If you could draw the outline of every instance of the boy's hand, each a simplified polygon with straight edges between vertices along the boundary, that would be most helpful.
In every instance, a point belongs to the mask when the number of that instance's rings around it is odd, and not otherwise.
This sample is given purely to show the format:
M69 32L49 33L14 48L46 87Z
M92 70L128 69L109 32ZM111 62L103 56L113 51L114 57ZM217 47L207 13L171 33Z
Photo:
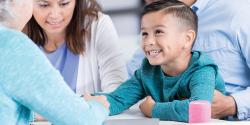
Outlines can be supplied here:
M104 105L107 110L109 111L110 104L108 103L110 102L108 102L106 97L101 95L102 96L92 96L88 93L87 93L85 94L84 95L84 99L87 101L92 101L93 100L98 102Z
M220 91L215 90L214 93L214 97L211 108L212 118L221 118L227 116L232 116L236 114L236 104L233 97L231 96L226 96L219 92Z
M152 98L151 96L147 96L145 101L142 102L139 107L141 111L142 111L144 115L148 117L152 117L152 110L155 103L155 102Z

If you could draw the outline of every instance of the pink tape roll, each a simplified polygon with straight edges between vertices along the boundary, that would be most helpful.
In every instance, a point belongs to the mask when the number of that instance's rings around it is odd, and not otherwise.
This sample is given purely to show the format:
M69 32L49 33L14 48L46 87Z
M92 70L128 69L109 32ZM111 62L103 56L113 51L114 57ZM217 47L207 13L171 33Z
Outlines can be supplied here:
M194 101L190 102L189 107L189 123L199 123L210 122L211 118L211 105L209 101L206 101L200 100L198 101Z

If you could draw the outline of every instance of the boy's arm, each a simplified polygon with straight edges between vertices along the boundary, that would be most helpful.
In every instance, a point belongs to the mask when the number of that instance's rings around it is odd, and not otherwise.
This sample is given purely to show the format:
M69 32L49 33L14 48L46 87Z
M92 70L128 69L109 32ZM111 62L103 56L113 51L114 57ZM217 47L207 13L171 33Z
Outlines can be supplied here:
M1 86L6 94L13 100L26 107L37 112L53 123L55 124L66 125L72 124L77 125L81 125L85 124L94 125L101 124L104 120L108 113L104 106L94 101L88 102L74 94L67 85L64 81L59 72L55 69L53 67L44 55L40 51L28 38L23 35L17 34L12 34L14 35L6 39L6 43L1 47L0 60L0 76Z
M110 104L110 115L113 115L118 114L129 108L131 106L136 103L140 100L145 97L145 92L142 85L140 78L140 70L137 70L134 76L130 79L120 85L116 90L109 94L104 94L107 98Z
M212 101L213 94L215 86L215 72L214 68L210 67L205 67L207 68L204 68L195 72L192 76L189 86L191 94L191 96L189 99L183 100L175 100L171 102L167 102L159 103L159 102L155 104L152 110L152 117L156 118L160 118L162 120L168 120L179 121L188 122L189 114L188 115L189 104L191 101L198 100L206 100L210 102Z

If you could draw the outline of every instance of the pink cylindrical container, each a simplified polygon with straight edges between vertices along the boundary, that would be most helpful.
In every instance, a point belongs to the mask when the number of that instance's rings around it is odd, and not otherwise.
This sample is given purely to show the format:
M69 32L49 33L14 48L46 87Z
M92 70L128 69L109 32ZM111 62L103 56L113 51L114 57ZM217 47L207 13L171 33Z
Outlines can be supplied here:
M197 100L199 101L194 101L190 102L189 107L189 123L199 123L210 122L211 118L211 105L209 101L201 100Z

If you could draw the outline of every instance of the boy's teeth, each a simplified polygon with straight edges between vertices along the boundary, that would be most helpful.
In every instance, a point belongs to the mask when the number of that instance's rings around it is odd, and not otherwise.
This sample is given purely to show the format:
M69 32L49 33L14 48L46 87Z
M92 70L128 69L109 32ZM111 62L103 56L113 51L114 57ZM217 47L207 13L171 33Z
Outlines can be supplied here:
M151 50L153 51L149 51L148 54L151 55L156 55L161 51L159 50Z
M155 53L159 53L159 50L154 50L152 51L149 52Z

